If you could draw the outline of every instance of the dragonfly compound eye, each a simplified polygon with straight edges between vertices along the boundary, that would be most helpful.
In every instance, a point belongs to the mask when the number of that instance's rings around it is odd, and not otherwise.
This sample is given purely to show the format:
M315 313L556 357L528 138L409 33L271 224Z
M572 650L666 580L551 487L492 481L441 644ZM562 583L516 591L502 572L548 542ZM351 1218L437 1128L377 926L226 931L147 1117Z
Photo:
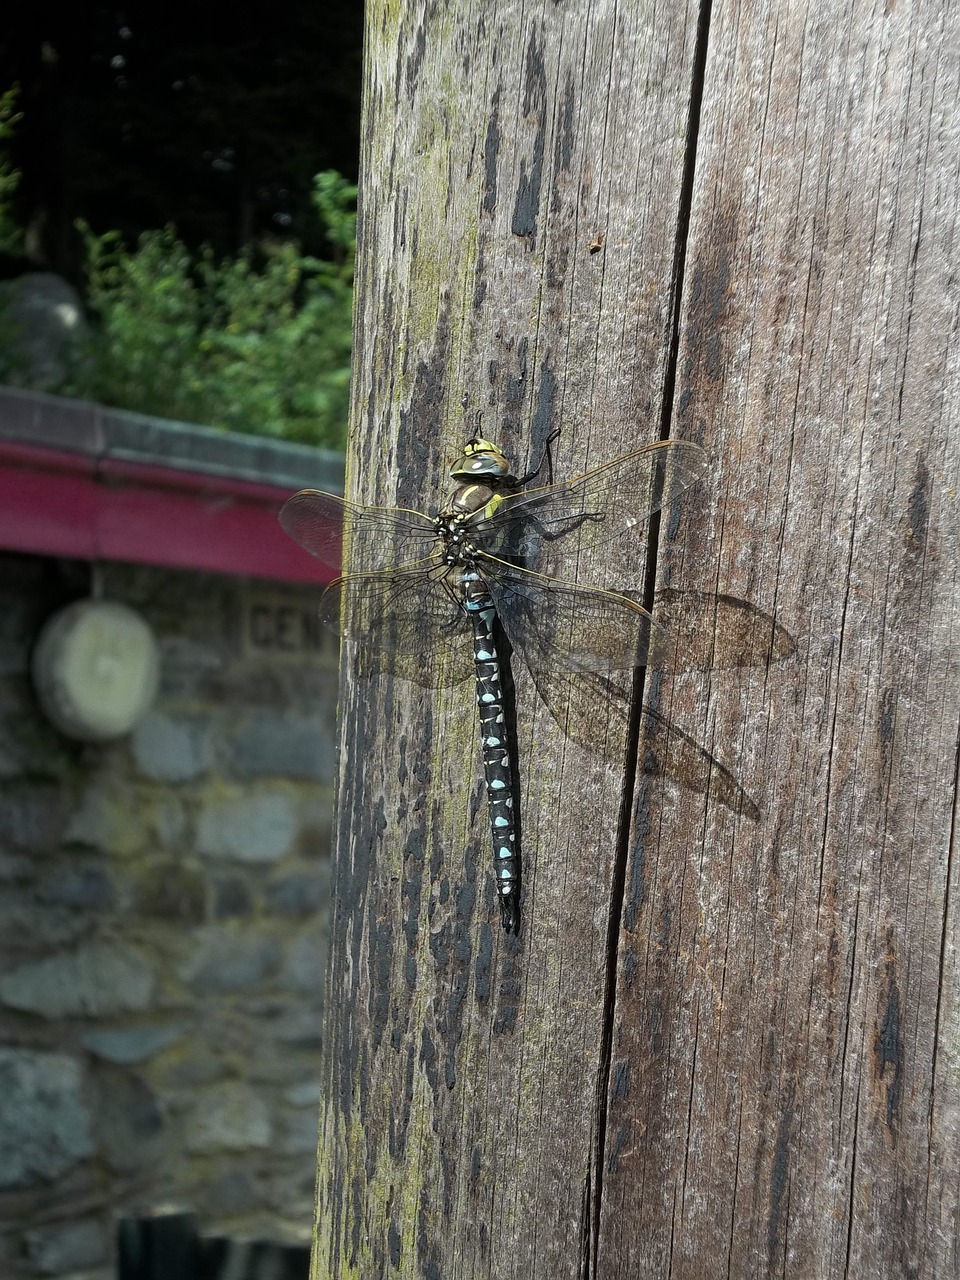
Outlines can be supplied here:
M463 458L451 469L450 476L455 480L469 479L478 476L505 477L510 474L510 466L505 456L495 443L476 437L464 447Z

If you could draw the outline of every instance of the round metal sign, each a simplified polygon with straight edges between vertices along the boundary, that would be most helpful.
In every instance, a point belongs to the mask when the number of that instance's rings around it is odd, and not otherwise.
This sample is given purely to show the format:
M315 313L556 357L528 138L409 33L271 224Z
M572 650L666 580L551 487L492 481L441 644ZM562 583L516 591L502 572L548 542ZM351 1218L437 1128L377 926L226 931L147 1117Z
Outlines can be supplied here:
M128 606L113 602L83 599L68 606L47 620L33 654L32 668L36 691L45 714L67 736L87 742L105 742L127 735L150 708L156 696L159 679L159 655L153 632L141 616Z

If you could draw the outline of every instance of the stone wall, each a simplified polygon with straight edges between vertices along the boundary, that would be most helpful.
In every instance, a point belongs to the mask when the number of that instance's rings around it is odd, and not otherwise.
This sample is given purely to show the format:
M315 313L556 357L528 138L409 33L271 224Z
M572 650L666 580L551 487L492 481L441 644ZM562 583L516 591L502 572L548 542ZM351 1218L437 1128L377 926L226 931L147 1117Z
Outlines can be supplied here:
M242 1235L309 1237L315 1165L323 979L330 886L329 841L336 692L336 643L316 628L317 590L118 564L98 566L2 553L0 557L0 1277L111 1276L116 1215L170 1206L196 1210L205 1226ZM155 708L127 740L99 748L66 740L43 719L32 690L28 658L40 626L60 605L92 592L137 608L154 629L162 651L162 685Z

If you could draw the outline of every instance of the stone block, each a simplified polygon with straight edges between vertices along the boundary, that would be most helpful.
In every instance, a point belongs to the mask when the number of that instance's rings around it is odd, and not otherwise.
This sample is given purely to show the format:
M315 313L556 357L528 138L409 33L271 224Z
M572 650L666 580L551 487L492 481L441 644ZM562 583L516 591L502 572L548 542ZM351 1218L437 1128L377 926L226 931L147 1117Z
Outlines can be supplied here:
M34 696L26 681L8 680L0 682L0 779L28 776L33 780L64 777L74 766L79 749L75 743L70 743L45 719L40 716Z
M160 643L161 661L161 698L191 698L207 694L211 685L224 666L224 657L215 645L181 636L161 635Z
M7 852L0 852L0 884L8 885L18 883L26 883L34 879L37 871L37 864L36 860L23 854L15 854Z
M208 798L201 812L197 829L197 846L200 852L209 856L253 863L268 863L277 861L290 853L298 832L298 817L294 800L288 791L277 788L253 790L230 788L215 797Z
M0 978L0 1002L10 1007L51 1018L70 1016L108 1016L122 1012L146 1009L151 1004L155 982L153 970L140 954L129 947L94 943L68 952L63 952L20 967Z
M245 720L232 731L229 739L228 766L235 777L246 779L259 777L280 776L328 783L332 781L335 758L334 725L317 719L277 713L264 713Z
M250 889L240 875L218 877L214 882L214 913L217 919L246 918L253 913L253 902Z
M260 1206L260 1199L257 1187L247 1171L240 1169L233 1169L212 1180L203 1190L203 1201L206 1212L214 1216L227 1217L255 1212Z
M82 341L89 329L81 297L67 280L53 272L30 271L2 284L2 300L6 322L12 326L6 340L12 348L15 362L23 368L25 383L32 389L42 391L56 387L67 376L75 361L84 361Z
M136 909L144 918L172 921L188 924L201 924L207 915L207 888L206 879L202 872L179 861L165 859L150 865L137 882L135 895Z
M224 1075L225 1069L223 1063L211 1054L203 1054L201 1048L194 1039L193 1045L200 1050L199 1054L184 1059L171 1065L165 1077L168 1089L177 1091L182 1090L192 1092L199 1085L206 1085L218 1080Z
M325 932L317 928L311 928L298 936L288 945L280 980L284 988L291 991L322 997L328 948L328 941Z
M0 841L19 848L37 852L48 852L57 846L63 835L68 813L66 796L61 788L49 785L20 783L14 789L10 783L0 799Z
M300 820L300 832L297 848L301 856L312 861L321 860L327 864L329 873L329 862L332 845L331 827L332 823L333 793L323 788L314 787L301 799L299 816Z
M210 930L202 938L190 957L182 972L183 978L193 991L199 994L213 994L249 990L257 987L274 974L279 966L281 955L280 944L273 938L231 933L219 930Z
M84 1095L84 1079L80 1063L69 1055L0 1047L0 1188L23 1187L51 1182L79 1162L93 1155L92 1119Z
M82 1046L101 1059L119 1065L131 1065L150 1060L184 1037L186 1033L186 1028L177 1024L163 1026L149 1026L92 1030L81 1037Z
M331 904L331 888L328 863L316 872L299 872L277 877L267 885L264 895L265 905L269 911L279 914L293 916L305 916L328 911Z
M307 1080L291 1086L284 1093L285 1100L295 1107L302 1108L312 1106L318 1114L322 1096L322 1089L319 1080Z
M318 1142L319 1112L317 1107L291 1109L284 1114L278 1149L284 1154L291 1155L312 1153L316 1151Z
M323 1020L319 1002L316 1007L291 1009L272 1024L271 1030L278 1043L287 1045L292 1049L317 1050L323 1046Z
M182 782L197 779L207 772L210 762L209 735L209 719L197 717L173 717L156 711L144 718L134 730L131 739L132 752L139 772L148 779L169 782Z
M144 818L149 816L146 806L140 804L135 791L128 787L94 785L90 787L71 816L63 835L64 840L94 847L119 856L128 856L143 848L145 841Z
M116 906L116 894L111 877L103 866L93 863L77 863L60 866L50 872L37 887L37 899L44 904L96 911L103 911Z
M266 1148L272 1141L272 1130L269 1109L261 1096L245 1083L233 1081L204 1090L200 1096L186 1127L188 1148L195 1152L209 1152Z
M16 954L18 960L46 948L62 947L78 942L92 933L95 926L94 918L68 909L40 905L32 895L15 894L7 890L0 899L0 942L4 948Z
M27 1256L39 1271L48 1275L61 1275L105 1262L109 1256L110 1244L104 1224L88 1219L23 1233Z
M180 797L169 793L156 794L151 813L151 830L161 845L165 847L175 846L182 842L187 826L186 814L183 802Z
M151 1167L161 1156L164 1142L169 1136L160 1102L150 1085L133 1071L104 1064L93 1072L97 1097L96 1116L98 1137L106 1159L115 1172L130 1173Z

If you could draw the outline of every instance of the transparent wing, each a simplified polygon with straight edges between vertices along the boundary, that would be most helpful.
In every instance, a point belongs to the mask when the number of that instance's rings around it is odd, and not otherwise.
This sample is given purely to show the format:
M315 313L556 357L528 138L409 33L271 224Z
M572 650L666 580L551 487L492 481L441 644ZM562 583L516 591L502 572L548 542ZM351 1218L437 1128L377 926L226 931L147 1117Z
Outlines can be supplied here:
M586 587L536 574L483 555L478 563L493 598L500 621L511 644L531 670L549 667L578 671L603 671L628 670L655 660L659 665L673 649L669 637L635 599L615 592Z
M280 514L281 525L296 542L338 573L341 568L342 547L346 545L351 572L372 572L421 557L429 551L438 537L433 520L425 514L412 509L362 506L326 492L306 489L294 494L284 505Z
M458 600L455 575L434 556L381 573L353 574L333 582L321 598L321 618L326 625L359 642L357 669L359 675L393 674L427 687L455 684L472 677L474 668L469 622Z
M554 669L532 671L538 693L566 737L586 749L622 765L629 717L632 681L625 674L611 678L592 672L565 672ZM733 773L703 746L645 703L641 709L644 728L641 757L645 771L665 777L752 820L759 819L760 810Z
M494 555L517 560L526 567L548 573L550 565L581 551L587 554L616 540L622 541L622 547L612 548L613 558L625 555L627 567L645 537L650 515L671 504L678 494L705 474L708 457L699 446L679 439L649 444L566 482L522 491L505 497L491 518L471 526L484 549Z

